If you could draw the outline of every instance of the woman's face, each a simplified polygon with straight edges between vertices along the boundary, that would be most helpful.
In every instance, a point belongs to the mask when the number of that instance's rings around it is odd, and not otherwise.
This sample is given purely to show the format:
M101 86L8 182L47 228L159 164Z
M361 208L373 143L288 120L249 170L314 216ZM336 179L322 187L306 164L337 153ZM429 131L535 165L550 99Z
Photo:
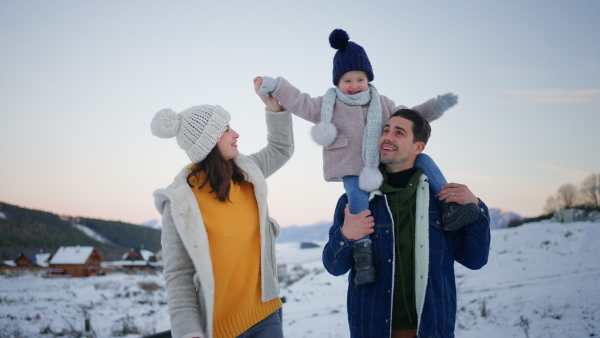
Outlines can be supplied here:
M239 152L237 148L237 140L239 136L228 124L226 130L217 143L218 150L222 157L226 160L232 159L238 156Z

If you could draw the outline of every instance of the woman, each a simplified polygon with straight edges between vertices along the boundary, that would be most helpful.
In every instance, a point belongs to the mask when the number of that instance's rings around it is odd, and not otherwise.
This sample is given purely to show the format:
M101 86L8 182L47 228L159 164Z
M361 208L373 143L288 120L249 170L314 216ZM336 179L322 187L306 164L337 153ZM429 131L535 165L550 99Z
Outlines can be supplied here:
M192 162L179 173L168 187L154 191L156 207L163 217L162 244L164 256L164 274L173 337L282 337L282 327L277 311L281 307L275 257L275 241L280 232L279 225L268 216L266 178L283 166L293 154L293 140L291 114L283 110L276 99L259 94L266 106L267 146L258 152L247 157L237 151L238 134L229 126L230 115L222 107L204 105L189 108L176 115L170 108L159 111L152 121L151 130L158 137L176 137L179 146L184 149ZM262 80L258 77L253 80L257 94Z

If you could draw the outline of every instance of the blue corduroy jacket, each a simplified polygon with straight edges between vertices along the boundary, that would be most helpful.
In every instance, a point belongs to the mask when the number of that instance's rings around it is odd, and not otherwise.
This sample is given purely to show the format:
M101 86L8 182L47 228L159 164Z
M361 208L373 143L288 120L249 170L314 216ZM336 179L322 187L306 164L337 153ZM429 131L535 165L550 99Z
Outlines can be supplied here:
M480 216L472 223L454 232L444 231L441 227L441 214L435 195L429 191L426 175L422 175L417 190L415 236L415 289L418 320L418 337L454 337L456 314L456 293L454 267L455 261L474 271L487 264L490 244L489 212L486 205L480 201ZM329 233L329 240L323 251L323 263L328 272L337 277L351 271L348 275L349 283L347 297L347 307L351 338L391 337L392 301L394 278L394 229L392 217L385 195L375 191L369 204L369 208L375 221L375 231L371 236L373 244L373 258L377 276L375 282L361 285L354 285L354 275L352 249L355 241L345 239L341 232L341 228L344 222L344 210L347 203L347 195L342 195L337 204L333 224Z

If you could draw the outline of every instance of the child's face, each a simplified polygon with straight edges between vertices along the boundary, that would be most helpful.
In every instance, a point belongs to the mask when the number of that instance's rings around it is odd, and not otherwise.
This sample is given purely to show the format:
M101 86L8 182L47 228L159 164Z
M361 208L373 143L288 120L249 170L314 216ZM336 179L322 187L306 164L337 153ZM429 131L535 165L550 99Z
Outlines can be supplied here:
M348 71L339 79L338 86L343 93L349 95L353 95L367 90L368 86L368 77L366 73L362 71Z

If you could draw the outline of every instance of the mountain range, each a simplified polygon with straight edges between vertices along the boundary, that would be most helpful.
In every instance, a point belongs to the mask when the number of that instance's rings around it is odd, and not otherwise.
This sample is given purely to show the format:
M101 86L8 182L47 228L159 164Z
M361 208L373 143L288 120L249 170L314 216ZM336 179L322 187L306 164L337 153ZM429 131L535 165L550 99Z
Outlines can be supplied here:
M97 247L105 260L111 260L121 256L124 250L132 248L143 248L157 253L160 249L160 238L162 226L158 220L151 220L138 225L128 223L78 217L62 216L47 212L28 209L0 202L0 260L13 260L19 252L55 252L60 246L77 245L87 245ZM311 225L295 225L283 227L278 243L305 241L326 241L332 221L322 221ZM499 209L490 209L491 229L507 228L509 223L515 220L521 221L523 218L517 214Z
M328 233L331 226L331 221L323 221L310 225L295 225L282 227L282 231L280 236L277 240L278 243L294 242L301 241L327 241L328 237ZM490 217L490 228L494 229L507 228L512 221L522 221L523 217L515 213L500 209L489 209ZM162 229L162 226L159 221L154 219L141 224L139 225L156 229Z

